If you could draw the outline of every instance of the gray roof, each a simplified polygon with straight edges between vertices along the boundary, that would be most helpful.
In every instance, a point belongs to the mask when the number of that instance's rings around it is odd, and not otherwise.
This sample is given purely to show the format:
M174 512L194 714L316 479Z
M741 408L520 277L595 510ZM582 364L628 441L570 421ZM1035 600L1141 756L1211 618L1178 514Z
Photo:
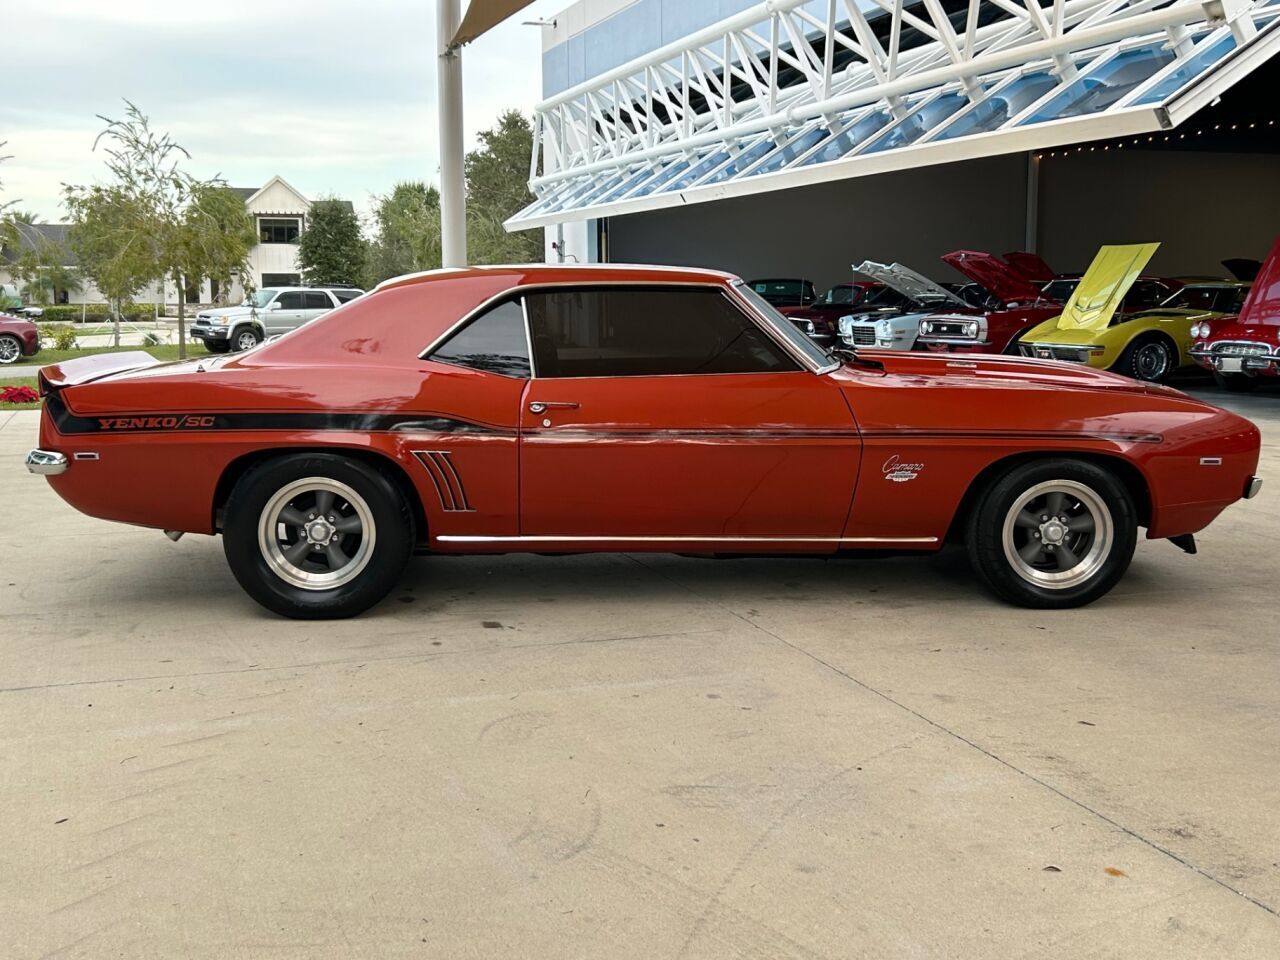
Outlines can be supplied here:
M39 224L15 223L20 242L16 248L6 247L3 254L3 261L10 263L16 261L22 252L38 249L49 244L62 245L66 251L66 265L75 265L76 261L75 255L71 252L68 242L69 224Z

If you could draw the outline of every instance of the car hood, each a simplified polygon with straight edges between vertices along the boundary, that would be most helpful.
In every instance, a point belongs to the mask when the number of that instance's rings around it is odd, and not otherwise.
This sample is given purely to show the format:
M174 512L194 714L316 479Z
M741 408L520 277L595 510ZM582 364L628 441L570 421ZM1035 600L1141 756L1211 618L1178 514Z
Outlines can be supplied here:
M197 318L214 318L229 317L250 316L256 312L256 307L240 305L231 307L217 308L202 310L197 313Z
M948 380L968 380L976 385L1001 386L1036 386L1048 388L1075 388L1118 393L1186 397L1181 392L1161 385L1141 383L1129 378L1081 365L1019 358L974 354L958 355L872 350L858 350L859 360L845 364L845 370L866 376L865 362L872 361L881 365L885 375Z
M1059 330L1105 330L1123 299L1159 247L1158 243L1106 246L1101 248L1074 291L1057 322Z
M1020 272L998 258L988 253L968 250L957 250L942 256L942 260L967 277L977 283L1005 303L1018 301L1033 302L1040 298L1040 288Z
M1003 254L1003 258L1013 269L1026 278L1039 284L1043 284L1055 279L1057 275L1044 259L1034 253L1022 251L1014 251Z
M1261 266L1239 315L1240 326L1271 326L1280 324L1280 237L1278 237L1272 247L1266 259Z
M967 306L963 300L933 281L899 263L883 264L865 260L862 264L853 265L854 272L868 276L914 301L940 300Z

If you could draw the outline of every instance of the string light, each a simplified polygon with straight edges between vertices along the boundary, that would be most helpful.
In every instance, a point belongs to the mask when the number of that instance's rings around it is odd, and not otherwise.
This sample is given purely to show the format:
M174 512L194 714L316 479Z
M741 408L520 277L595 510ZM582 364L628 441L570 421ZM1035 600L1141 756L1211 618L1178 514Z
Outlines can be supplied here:
M1227 126L1220 123L1191 131L1177 133L1175 142L1212 136L1215 131L1229 132L1273 128L1278 124L1276 119L1234 123ZM1127 146L1125 141L1117 139L1111 142L1062 148L1033 154L1035 160L1081 153L1085 151L1096 152L1100 146L1103 152L1108 152L1114 144L1117 151ZM1134 147L1142 146L1144 141L1142 136L1135 136L1128 140L1127 145ZM1157 143L1157 136L1153 134L1145 137L1145 144ZM1166 134L1161 136L1165 144L1175 139L1173 134Z

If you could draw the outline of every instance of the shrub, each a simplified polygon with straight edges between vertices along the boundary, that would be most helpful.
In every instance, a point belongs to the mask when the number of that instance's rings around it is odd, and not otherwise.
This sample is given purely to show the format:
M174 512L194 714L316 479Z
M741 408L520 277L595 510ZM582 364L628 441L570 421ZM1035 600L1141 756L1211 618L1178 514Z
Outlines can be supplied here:
M0 388L0 404L14 404L33 403L38 401L39 397L36 391L28 386L23 385L19 386L9 386Z
M46 326L42 334L53 341L54 349L62 351L73 349L77 346L75 329L68 325L61 325Z
M161 345L164 341L157 333L151 332L143 336L142 345L152 347Z
M44 323L70 323L81 322L82 316L85 322L99 324L109 322L111 318L109 307L105 304L89 304L87 305L56 305L42 307L43 312L40 321ZM130 322L151 321L155 316L155 306L151 304L124 304L121 309L122 320Z

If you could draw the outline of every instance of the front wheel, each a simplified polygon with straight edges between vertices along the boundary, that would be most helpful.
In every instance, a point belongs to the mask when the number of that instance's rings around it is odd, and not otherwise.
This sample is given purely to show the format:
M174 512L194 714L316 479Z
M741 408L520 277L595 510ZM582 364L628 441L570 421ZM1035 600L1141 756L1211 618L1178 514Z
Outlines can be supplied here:
M1047 609L1083 606L1106 594L1122 577L1132 559L1137 537L1137 516L1130 493L1112 474L1095 464L1074 460L1044 460L1017 466L990 485L969 518L966 543L973 566L992 591L1004 600L1019 606Z
M252 467L238 480L227 503L224 525L224 551L236 580L256 601L273 612L299 619L343 618L359 614L384 598L400 578L414 543L413 519L396 483L379 470L363 462L333 454L290 454Z
M1136 380L1153 383L1162 381L1173 372L1177 365L1177 354L1173 345L1161 337L1132 342L1124 351L1115 366L1114 371Z
M245 351L257 346L263 339L256 330L252 328L242 328L234 333L231 339L231 344L234 351L240 352Z
M205 340L204 345L207 352L212 353L219 354L228 352L229 348L228 342L224 341Z
M22 356L22 346L20 341L15 336L7 335L0 335L0 365L6 365L14 363Z

